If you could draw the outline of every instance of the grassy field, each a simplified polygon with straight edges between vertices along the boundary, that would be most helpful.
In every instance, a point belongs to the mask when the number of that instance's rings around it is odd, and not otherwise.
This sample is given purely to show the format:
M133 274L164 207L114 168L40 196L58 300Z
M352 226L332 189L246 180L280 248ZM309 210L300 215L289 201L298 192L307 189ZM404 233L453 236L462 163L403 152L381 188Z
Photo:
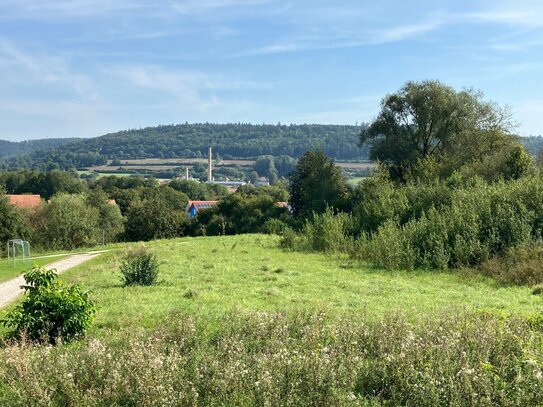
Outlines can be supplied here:
M154 287L121 287L119 265L123 255L123 246L61 275L62 279L89 288L97 306L96 321L85 339L57 347L0 344L0 404L4 406L310 406L382 406L411 405L424 406L541 406L543 387L543 296L532 295L529 287L504 287L489 279L465 272L399 271L385 272L345 258L316 254L284 251L278 247L278 238L259 234L228 237L208 237L155 241L147 245L162 261L160 283ZM1 320L7 310L0 310Z
M81 170L77 172L81 175L85 175L96 174L98 179L105 177L115 175L113 176L124 177L128 177L135 174L131 173L127 173L119 171L111 170L109 170L113 172L104 173L92 171L90 171Z
M19 275L31 269L34 265L41 266L63 259L65 256L60 255L58 256L45 258L33 259L26 262L19 260L14 265L13 261L8 261L10 260L4 258L0 259L0 282L2 282L18 276Z
M118 268L123 250L104 254L99 258L66 273L61 277L72 283L79 283L91 290L99 307L94 331L107 330L107 335L123 326L133 326L153 328L160 322L179 313L219 317L229 312L249 311L294 312L302 310L323 310L331 314L345 314L375 318L392 313L401 313L411 320L416 320L422 316L435 315L445 312L474 311L502 315L533 315L543 310L543 297L532 295L529 287L504 287L487 278L455 272L401 271L387 272L345 259L316 254L284 251L278 247L278 238L262 235L242 235L244 236L188 238L153 242L148 245L163 263L161 267L161 283L154 287L121 288Z

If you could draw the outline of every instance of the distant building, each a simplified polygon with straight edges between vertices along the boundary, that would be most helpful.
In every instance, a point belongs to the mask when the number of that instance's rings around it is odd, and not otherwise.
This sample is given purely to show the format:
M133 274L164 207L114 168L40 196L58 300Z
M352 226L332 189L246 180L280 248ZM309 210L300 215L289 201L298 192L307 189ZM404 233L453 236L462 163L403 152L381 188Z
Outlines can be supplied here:
M257 186L270 186L270 182L268 178L264 177L260 177L256 183L254 184Z
M187 207L186 211L188 215L189 219L191 219L195 217L200 210L210 208L217 204L220 201L189 201L187 205Z
M42 201L40 195L6 195L10 204L20 208L35 208L39 207Z
M209 181L206 183L213 184L222 185L228 188L237 188L241 186L246 185L247 183L243 181L231 181L227 180L229 181Z

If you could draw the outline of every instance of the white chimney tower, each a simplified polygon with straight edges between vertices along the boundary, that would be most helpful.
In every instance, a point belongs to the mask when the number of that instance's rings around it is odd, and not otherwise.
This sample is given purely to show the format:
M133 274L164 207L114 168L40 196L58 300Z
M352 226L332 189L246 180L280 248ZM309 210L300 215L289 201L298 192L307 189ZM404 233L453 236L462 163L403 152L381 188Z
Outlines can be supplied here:
M209 182L213 181L212 170L212 147L209 147L208 158L208 182Z

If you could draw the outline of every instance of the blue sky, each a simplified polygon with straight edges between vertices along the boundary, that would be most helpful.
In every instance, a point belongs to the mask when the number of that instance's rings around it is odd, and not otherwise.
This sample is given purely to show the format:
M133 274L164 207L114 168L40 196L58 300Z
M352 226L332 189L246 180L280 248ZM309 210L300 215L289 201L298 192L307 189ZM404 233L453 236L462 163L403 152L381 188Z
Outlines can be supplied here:
M379 101L386 93L396 91L407 80L438 79L459 89L469 87L482 90L487 98L512 107L521 135L543 134L543 0L414 1L404 0L359 1L175 0L160 1L140 0L0 0L0 139L17 140L48 137L89 137L124 129L183 122L353 123L372 120L379 108Z

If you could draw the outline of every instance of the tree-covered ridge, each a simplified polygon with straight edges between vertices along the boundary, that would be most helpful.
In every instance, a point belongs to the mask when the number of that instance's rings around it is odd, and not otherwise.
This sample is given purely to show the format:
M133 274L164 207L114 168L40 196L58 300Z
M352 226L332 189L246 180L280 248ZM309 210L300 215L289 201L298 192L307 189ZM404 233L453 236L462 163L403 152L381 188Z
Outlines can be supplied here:
M0 157L8 157L15 156L26 153L30 153L35 151L60 147L80 140L77 138L53 138L49 139L29 140L16 142L0 140Z
M47 169L60 168L64 169L103 164L109 159L178 158L207 156L208 147L212 146L215 153L225 158L255 158L263 155L299 157L309 150L319 148L331 157L340 160L353 160L368 159L367 149L358 147L358 139L362 126L344 125L265 125L259 125L239 123L221 124L204 123L169 125L122 131L95 138L82 140L52 151L40 151L10 159L5 161L4 168L15 169L26 168Z

